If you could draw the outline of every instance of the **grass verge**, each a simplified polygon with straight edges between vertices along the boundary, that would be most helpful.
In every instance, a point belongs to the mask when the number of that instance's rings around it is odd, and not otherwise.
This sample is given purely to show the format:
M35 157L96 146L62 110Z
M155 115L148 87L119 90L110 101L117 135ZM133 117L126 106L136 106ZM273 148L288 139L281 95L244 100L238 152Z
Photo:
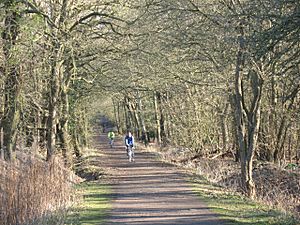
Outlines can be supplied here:
M207 181L203 178L196 177L192 179L192 184L193 182L195 192L198 194L202 201L208 205L212 210L214 212L220 215L221 218L225 220L227 225L299 225L300 221L298 221L292 216L278 210L273 209L259 203L250 200L242 196L232 194L232 193L224 191L221 187L214 186Z
M105 219L108 213L111 208L110 199L111 190L109 186L105 184L102 184L98 181L94 181L92 182L86 182L79 185L76 188L80 196L83 196L83 199L79 202L78 206L71 211L66 224L69 225L96 225L105 224Z

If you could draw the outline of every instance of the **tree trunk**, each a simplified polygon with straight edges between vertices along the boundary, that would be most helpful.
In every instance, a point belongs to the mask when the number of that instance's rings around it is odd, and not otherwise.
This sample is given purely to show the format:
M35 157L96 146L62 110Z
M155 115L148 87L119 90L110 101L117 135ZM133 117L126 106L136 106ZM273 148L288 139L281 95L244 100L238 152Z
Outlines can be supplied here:
M227 118L228 111L229 105L229 103L226 103L225 108L221 115L221 124L222 138L223 152L227 152L228 150L228 144L229 142L228 137L228 133L227 120L226 122Z
M119 135L120 134L124 132L124 131L123 127L121 123L121 118L120 111L121 105L119 101L117 104L117 111L118 125L117 127Z
M237 128L237 119L235 116L232 120L232 131L234 139L233 142L234 142L233 147L234 153L233 153L235 158L235 162L240 162L241 155L240 157L240 155L239 140ZM236 105L237 105L236 101L236 97L235 94L231 94L230 97L229 97L233 115L237 115L236 109L237 109Z
M139 134L142 135L139 137L142 137L144 134L144 140L145 146L147 146L149 138L148 135L144 118L143 111L142 99L141 98L140 93L141 92L137 91L137 97L136 95L137 101L137 108L136 106L138 115L139 118L140 126L139 132L140 130L143 131ZM143 138L141 138L139 138L141 139Z
M16 44L19 33L19 24L20 16L15 1L11 0L11 1L4 1L5 15L5 25L4 29L2 33L3 45L3 49L5 61L5 67L4 72L6 76L5 86L4 88L5 92L4 107L4 116L2 120L3 136L3 141L4 159L10 161L12 158L12 152L16 146L17 134L18 125L20 120L20 109L19 100L21 88L21 75L19 66L13 54Z
M62 3L55 6L51 15L52 19L56 23L54 27L53 24L49 24L50 26L51 33L53 37L52 42L52 53L50 61L51 68L50 81L50 92L49 103L48 107L49 113L47 128L48 133L47 136L47 162L51 159L55 153L56 149L56 142L58 117L59 103L60 97L61 85L64 85L64 75L65 49L64 40L65 36L62 31L64 30L65 26L65 22L67 14L68 4L68 0L63 0ZM60 14L53 13L56 9Z
M300 155L300 130L298 126L297 132L296 151L296 163L299 167Z
M82 157L82 155L78 141L78 139L77 130L75 126L73 129L73 132L71 133L73 146L74 147L74 151L75 155L78 160Z
M59 137L61 148L63 157L64 157L66 167L68 165L70 160L68 154L68 150L70 149L69 142L69 133L68 129L69 113L69 103L67 91L67 87L65 86L63 86L61 93L61 115L59 121L58 137Z
M4 112L4 103L3 105L4 96L2 95L0 95L0 100L1 98L0 105L0 159L4 160L3 142L3 124L2 124ZM2 85L0 86L1 88L1 93L4 93L4 90Z
M157 142L160 146L161 144L161 134L160 125L159 110L157 98L158 94L157 92L154 92L154 107L155 113L156 129L156 134Z
M119 134L120 130L120 125L119 110L119 102L117 102L113 101L114 114L115 122L115 123L117 127L117 131Z
M162 97L160 92L157 92L157 100L159 111L160 118L159 121L160 132L161 138L161 142L163 145L166 144L166 140L165 123L165 117L162 105Z
M260 124L260 114L261 102L262 86L263 82L261 78L258 74L258 72L250 71L249 74L251 77L251 82L253 97L249 110L247 109L244 97L243 86L243 70L245 59L245 42L243 29L242 24L240 28L241 35L239 39L239 51L238 49L235 77L236 110L237 114L236 121L237 121L239 145L241 156L241 164L242 182L244 190L247 194L249 198L253 199L256 195L255 184L253 180L252 174L253 166L253 159L256 146L257 142L258 132Z
M279 164L282 158L280 157L283 155L282 150L283 152L283 147L285 140L285 135L287 128L286 126L287 120L286 116L284 116L281 121L280 124L279 129L277 135L275 149L273 157L274 157L274 162Z
M127 131L131 128L131 118L130 118L126 104L126 101L124 101L123 104L124 115L125 121L124 119L125 123L125 127Z
M125 99L125 104L127 108L130 121L132 121L131 126L130 128L135 135L136 137L140 137L139 132L140 125L139 118L136 108L127 96Z
M58 102L59 98L60 86L60 77L63 76L59 73L63 73L63 66L64 62L62 59L62 55L64 52L64 46L59 43L54 43L53 46L54 47L52 59L51 63L50 94L48 110L49 110L49 115L47 123L47 132L48 130L47 139L47 161L49 161L55 153L56 149L56 143L57 129L56 131L57 124Z
M269 136L267 143L267 149L268 149L266 157L268 161L272 162L275 161L275 156L276 144L277 141L276 134L278 130L277 123L278 123L277 118L276 106L277 104L277 91L276 78L274 74L277 72L275 71L272 72L271 87L271 103L269 115L269 124L267 125L269 129L268 129L270 133Z

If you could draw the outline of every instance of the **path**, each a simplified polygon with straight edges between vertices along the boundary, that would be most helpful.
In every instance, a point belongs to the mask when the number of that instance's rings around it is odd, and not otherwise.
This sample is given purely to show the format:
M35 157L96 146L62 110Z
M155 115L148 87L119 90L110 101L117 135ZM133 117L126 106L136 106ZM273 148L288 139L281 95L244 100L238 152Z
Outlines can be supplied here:
M157 225L161 224L178 225L218 225L223 224L219 218L207 208L205 204L201 203L196 195L187 181L187 176L182 172L174 167L158 161L153 154L136 150L135 158L135 162L129 163L126 157L125 150L120 141L115 144L114 148L109 148L107 143L106 136L101 136L99 148L103 149L104 158L103 165L108 172L112 183L113 195L112 211L107 221L108 225L118 224L127 225Z

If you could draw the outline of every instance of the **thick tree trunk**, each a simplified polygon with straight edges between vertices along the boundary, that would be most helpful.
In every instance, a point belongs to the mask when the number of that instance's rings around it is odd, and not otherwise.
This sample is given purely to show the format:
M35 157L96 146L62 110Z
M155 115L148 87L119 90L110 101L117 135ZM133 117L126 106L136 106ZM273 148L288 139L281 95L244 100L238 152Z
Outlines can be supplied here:
M56 149L57 123L58 123L57 119L59 95L60 89L60 81L61 73L63 73L63 65L64 61L62 59L62 55L64 52L64 46L58 43L53 43L53 49L54 47L51 65L50 91L49 104L48 108L49 112L49 115L47 123L47 132L48 130L47 139L47 161L49 161L55 153Z
M4 112L4 116L2 120L3 136L3 144L4 158L8 161L12 159L12 152L16 146L17 134L18 125L20 120L20 112L19 99L21 88L21 75L19 65L18 65L13 53L17 40L19 33L19 22L20 16L15 1L11 0L12 1L5 1L4 6L6 15L5 16L4 29L2 33L3 45L3 49L5 60L5 67L4 72L6 76L5 87L4 86L5 94L4 105L5 109Z
M66 24L65 23L67 13L68 5L68 0L63 0L61 5L57 5L52 9L51 16L53 21L55 21L55 27L53 24L49 24L50 26L51 33L53 37L52 42L52 54L50 60L51 69L50 78L50 92L48 109L49 111L49 115L47 123L47 161L49 161L53 156L55 154L56 148L57 125L59 121L58 114L60 97L61 85L65 85L64 82L64 75L65 49L64 40L65 36L62 31L64 30ZM59 14L55 14L56 9Z
M235 162L240 162L240 155L239 140L237 128L237 119L235 116L232 120L232 132L234 140L233 141L233 147L234 153L233 153L235 158ZM236 101L236 97L235 94L231 94L229 97L231 106L232 112L233 115L237 115L236 109L237 109L236 105L237 105Z

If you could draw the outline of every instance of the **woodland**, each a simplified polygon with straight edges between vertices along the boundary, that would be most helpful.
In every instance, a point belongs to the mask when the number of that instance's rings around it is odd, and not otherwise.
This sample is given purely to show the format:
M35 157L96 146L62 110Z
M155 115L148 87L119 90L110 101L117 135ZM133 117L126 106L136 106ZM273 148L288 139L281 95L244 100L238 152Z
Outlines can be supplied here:
M229 161L238 165L239 174L236 188L250 198L269 199L271 194L265 197L262 184L265 180L255 181L255 175L260 168L265 171L265 179L280 177L266 188L278 187L288 209L296 213L300 211L300 181L299 177L300 145L300 0L67 0L0 0L0 190L0 221L9 221L3 224L24 224L53 209L67 206L72 198L69 194L70 185L64 181L73 178L71 171L76 171L76 162L80 161L84 150L89 147L92 130L99 122L99 115L104 115L113 122L117 133L123 134L130 129L139 140L144 132L149 139L162 149L172 148L187 158L175 160L180 161L200 159L208 160L206 166L216 163L221 164ZM30 190L35 191L34 197L29 194ZM16 208L20 208L13 213L7 213ZM19 194L23 190L29 195ZM48 189L49 183L54 185Z

